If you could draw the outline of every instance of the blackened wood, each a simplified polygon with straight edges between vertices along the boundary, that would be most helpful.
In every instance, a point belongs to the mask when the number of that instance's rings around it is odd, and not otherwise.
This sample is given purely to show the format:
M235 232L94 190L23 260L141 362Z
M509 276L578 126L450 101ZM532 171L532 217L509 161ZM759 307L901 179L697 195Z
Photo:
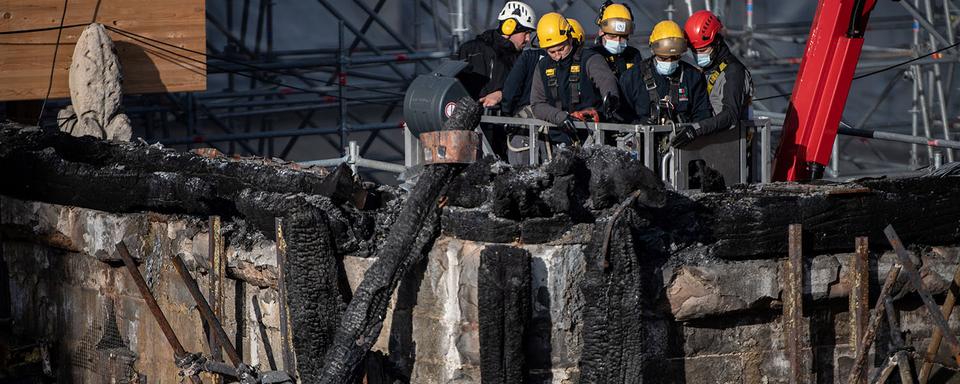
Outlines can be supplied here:
M504 384L523 383L526 374L523 343L526 329L531 316L531 257L529 252L519 248L503 245L491 245L481 250L478 277L478 296L479 334L481 365L481 383L486 384Z

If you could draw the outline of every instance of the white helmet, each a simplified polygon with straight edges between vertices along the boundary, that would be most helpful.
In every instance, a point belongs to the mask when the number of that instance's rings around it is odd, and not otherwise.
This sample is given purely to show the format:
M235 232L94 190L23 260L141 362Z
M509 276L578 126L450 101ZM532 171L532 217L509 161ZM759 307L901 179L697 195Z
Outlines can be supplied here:
M531 30L535 30L536 28L535 22L536 16L532 8L528 5L520 1L507 1L498 16L498 21L503 21L509 19L514 19L522 26Z

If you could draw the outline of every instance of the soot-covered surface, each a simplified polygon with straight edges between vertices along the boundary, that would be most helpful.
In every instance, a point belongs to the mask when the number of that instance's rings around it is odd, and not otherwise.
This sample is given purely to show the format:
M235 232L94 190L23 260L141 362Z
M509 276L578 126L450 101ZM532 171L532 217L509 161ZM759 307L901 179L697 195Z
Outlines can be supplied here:
M272 236L274 217L283 217L288 223L288 263L285 267L298 370L304 380L315 382L346 382L359 376L365 357L379 334L390 298L399 281L423 258L439 231L453 237L485 243L534 244L585 244L585 274L579 288L584 298L582 312L583 346L579 364L583 382L650 382L650 372L669 376L668 369L649 369L677 346L665 344L673 321L663 309L662 271L681 265L707 265L733 259L776 259L786 252L786 225L803 223L808 254L852 250L854 236L867 235L878 248L885 244L881 228L893 223L906 244L919 245L953 245L960 239L960 165L949 165L936 172L826 185L771 184L762 186L731 186L723 192L675 192L667 190L654 174L625 153L606 146L558 151L554 160L540 167L514 167L486 158L470 166L440 165L425 167L410 195L386 188L364 188L342 169L330 175L300 170L280 163L212 158L135 143L114 143L0 126L0 192L14 197L119 212L152 211L197 215L218 214L235 220L230 225ZM524 327L497 327L523 317L530 300L519 294L530 279L524 256L504 251L497 262L488 255L481 283L510 282L498 292L480 290L482 325L483 371L498 370L502 376L484 375L484 381L511 382L519 375L527 377L525 357L514 348L524 341ZM378 256L353 296L344 286L342 256Z
M478 278L479 337L481 360L481 378L483 384L504 384L524 382L526 371L524 348L525 337L531 315L531 257L529 252L519 248L503 245L494 245L481 250Z

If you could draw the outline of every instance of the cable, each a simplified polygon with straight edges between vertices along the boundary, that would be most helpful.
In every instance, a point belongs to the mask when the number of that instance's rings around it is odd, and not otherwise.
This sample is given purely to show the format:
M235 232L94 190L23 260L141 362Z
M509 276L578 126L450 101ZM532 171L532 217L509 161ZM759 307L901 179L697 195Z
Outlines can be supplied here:
M853 77L853 80L857 80L878 74L925 58L932 56L941 52L955 47L960 46L960 42L950 45L939 49L914 58L898 63L867 73ZM760 101L791 96L792 92L769 96L752 100L754 101Z
M278 70L264 68L244 62L202 52L179 46L166 42L141 35L112 26L104 26L108 29L115 32L130 38L146 40L152 42L178 49L208 58L212 58L233 64L246 67L257 71L275 73L280 75L295 76L306 80L310 80L318 82L327 82L327 80L301 75L291 75L282 71ZM344 84L340 84L340 86L368 91L378 93L399 96L405 96L402 93L371 89L367 89L355 86ZM212 67L222 71L235 74L241 73L236 71L228 71L221 67L213 66Z
M155 49L160 50L174 56L218 69L224 72L231 73L248 78L260 81L309 93L332 97L337 97L325 91L319 91L287 84L282 82L238 71L230 71L223 68L192 57L187 56L152 43L145 40L154 40L149 38L143 37L131 32L125 31L109 26L104 26L109 30L147 45ZM343 97L347 101L355 101L386 106L392 105L391 103L377 102ZM186 51L207 56L206 54L188 49L180 48ZM388 93L389 95L398 96L403 95L398 93ZM166 45L172 45L166 43L160 42Z
M59 28L57 29L58 33L54 51L53 60L50 71L48 82L48 87L43 101L40 110L37 121L37 126L40 127L44 110L52 89L52 85L55 69L56 61L58 53L66 13L69 0L64 0L63 9Z

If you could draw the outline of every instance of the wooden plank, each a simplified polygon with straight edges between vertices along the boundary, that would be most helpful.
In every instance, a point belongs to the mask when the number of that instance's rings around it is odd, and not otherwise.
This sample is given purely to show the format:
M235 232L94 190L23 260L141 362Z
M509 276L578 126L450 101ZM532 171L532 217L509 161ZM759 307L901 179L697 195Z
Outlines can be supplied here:
M784 323L785 341L788 359L790 363L790 372L789 383L794 384L805 383L801 340L802 314L803 275L802 244L802 226L798 224L791 224L788 228L788 241L789 257L786 263L786 273L784 279Z
M225 306L224 290L224 286L226 275L226 264L224 243L224 239L221 233L221 220L219 216L209 216L209 253L211 265L211 273L209 273L210 283L210 291L209 298L215 316L222 319ZM214 361L222 362L222 347L211 330L208 342L209 342L211 357ZM224 382L222 375L213 374L213 383L220 384Z
M64 25L85 24L96 22L199 52L205 52L205 4L203 0L72 0L68 4ZM200 62L184 59L111 31L124 72L124 92L128 94L166 92L201 91L206 89L205 56L163 46ZM57 34L55 30L0 35L0 101L42 99L46 92ZM58 27L63 9L63 0L0 0L0 32ZM69 98L68 71L76 42L85 26L64 28L56 61L51 98Z
M856 253L852 259L849 280L851 287L849 298L850 328L850 343L854 350L854 356L870 352L858 348L860 340L864 337L869 316L869 306L868 302L869 288L869 259L868 237L856 237ZM867 384L867 378L862 372L857 384Z
M874 341L881 321L884 317L885 310L884 299L888 297L893 286L897 281L900 272L902 268L900 264L894 264L894 266L889 270L874 308L874 315L871 319L862 339L859 342L857 350L866 352L857 355L847 380L847 384L853 384L861 382L861 377L866 374L866 361L869 354L867 353Z
M943 332L939 328L935 328L929 345L925 357L919 376L919 380L921 384L925 384L929 377L932 368L932 364L939 351L943 336ZM956 293L960 288L960 266L955 271L955 273L942 308L943 317L948 320L952 313L956 303Z
M280 339L281 347L282 369L288 373L292 377L296 377L294 348L291 335L290 313L287 299L288 295L285 272L287 256L287 247L284 232L284 226L282 218L278 217L275 220L276 252L278 277L277 282L279 297L278 301L280 317Z
M926 308L933 325L941 330L942 338L946 341L951 353L958 365L960 365L960 341L951 331L947 322L940 309L930 294L923 285L919 270L913 262L892 225L888 225L884 231L900 262L907 277L921 299Z

